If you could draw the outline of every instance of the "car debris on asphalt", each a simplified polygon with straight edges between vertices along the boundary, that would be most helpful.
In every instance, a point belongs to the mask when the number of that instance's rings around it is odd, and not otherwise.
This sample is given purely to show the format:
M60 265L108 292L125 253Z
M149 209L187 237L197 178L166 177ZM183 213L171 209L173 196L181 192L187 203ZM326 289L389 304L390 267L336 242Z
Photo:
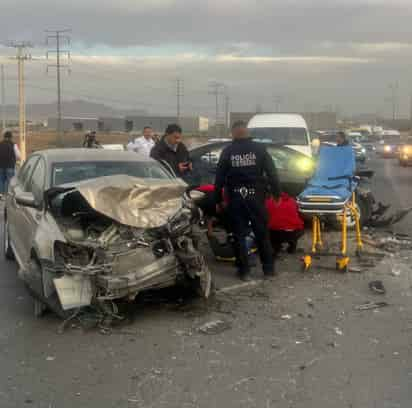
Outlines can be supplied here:
M372 292L379 294L385 294L386 292L386 290L382 282L383 281L377 280L373 281L371 281L368 286Z
M355 310L362 311L368 310L381 308L385 307L389 305L387 302L381 301L383 302L369 302L359 305L355 306Z
M231 328L231 324L228 322L223 320L217 319L219 320L214 320L207 322L198 328L198 331L203 334L212 335L214 335L222 333L222 332Z

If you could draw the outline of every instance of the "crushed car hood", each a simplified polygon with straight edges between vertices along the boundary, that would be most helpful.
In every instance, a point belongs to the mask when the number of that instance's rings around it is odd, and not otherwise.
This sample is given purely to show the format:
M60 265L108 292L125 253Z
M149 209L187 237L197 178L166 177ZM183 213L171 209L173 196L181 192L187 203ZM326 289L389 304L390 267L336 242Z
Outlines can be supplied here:
M49 197L61 193L65 193L65 200L69 200L72 193L78 192L94 210L124 225L139 228L155 228L165 225L173 215L177 213L182 206L182 197L187 187L185 183L178 179L165 180L136 178L124 175L115 175L87 180L80 183L75 187L64 186L51 189L46 193Z

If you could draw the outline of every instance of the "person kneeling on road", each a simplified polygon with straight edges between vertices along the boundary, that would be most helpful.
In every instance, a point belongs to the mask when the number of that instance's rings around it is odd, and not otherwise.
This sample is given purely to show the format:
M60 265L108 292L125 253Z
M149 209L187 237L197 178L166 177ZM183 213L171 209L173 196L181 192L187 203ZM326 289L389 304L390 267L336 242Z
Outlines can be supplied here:
M275 274L275 268L273 254L268 231L268 218L265 206L265 197L266 185L268 181L274 200L278 199L280 195L280 187L276 169L271 158L263 144L255 142L249 137L246 122L238 121L232 127L233 142L223 150L217 168L215 188L217 211L221 211L223 199L222 193L223 187L228 195L227 213L235 239L234 247L239 277L243 280L250 280L250 270L247 244L246 239L251 227L255 236L265 278L272 278Z

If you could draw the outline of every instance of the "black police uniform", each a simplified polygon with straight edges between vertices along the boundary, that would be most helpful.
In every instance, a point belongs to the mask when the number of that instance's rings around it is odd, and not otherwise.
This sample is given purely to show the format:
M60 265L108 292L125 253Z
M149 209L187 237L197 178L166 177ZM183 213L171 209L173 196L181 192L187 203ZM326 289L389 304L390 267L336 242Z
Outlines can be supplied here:
M271 158L264 145L248 138L234 140L232 144L225 148L222 153L218 164L215 185L216 203L222 203L222 189L224 188L229 200L227 211L235 238L235 250L240 276L248 275L250 271L248 259L248 252L246 244L246 237L251 226L254 233L264 273L271 276L274 272L274 263L272 250L269 237L267 212L265 206L265 195L268 183L273 197L278 198L280 194L280 187L276 169Z

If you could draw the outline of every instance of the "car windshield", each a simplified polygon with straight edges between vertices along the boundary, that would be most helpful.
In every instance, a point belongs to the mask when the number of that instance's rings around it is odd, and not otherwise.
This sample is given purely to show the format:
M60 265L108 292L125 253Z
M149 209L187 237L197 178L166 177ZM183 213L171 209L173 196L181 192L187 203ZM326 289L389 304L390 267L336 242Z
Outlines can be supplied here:
M158 163L152 162L143 162L135 161L131 162L121 161L98 161L94 162L71 162L55 163L52 168L52 186L75 183L85 180L100 177L118 175L125 175L142 178L165 179L171 179L168 174Z
M250 128L249 131L250 135L255 139L264 140L270 141L277 144L286 145L295 145L304 146L308 144L307 132L305 128L286 127L284 128Z
M286 170L288 169L302 158L306 157L298 152L295 152L289 149L272 146L268 146L267 151L272 158L275 165L278 170ZM217 163L222 152L223 148L217 148L213 149L201 156L201 160L208 163L212 166L215 167Z

